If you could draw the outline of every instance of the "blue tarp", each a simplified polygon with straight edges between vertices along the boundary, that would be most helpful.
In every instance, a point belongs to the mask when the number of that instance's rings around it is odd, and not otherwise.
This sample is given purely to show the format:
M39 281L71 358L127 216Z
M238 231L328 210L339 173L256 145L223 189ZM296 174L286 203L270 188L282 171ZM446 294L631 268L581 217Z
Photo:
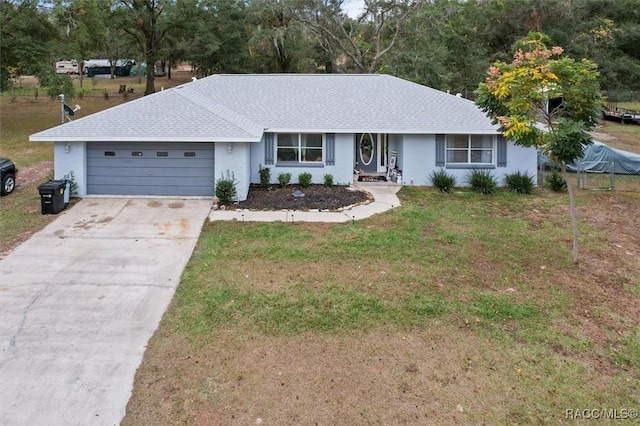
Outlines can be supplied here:
M640 175L640 154L636 154L630 152L612 148L605 144L594 140L593 144L585 148L583 157L580 161L572 165L567 165L567 170L576 172L579 169L584 171L611 172L611 161L614 161L614 174L636 174ZM541 153L538 160L544 165L552 165L548 158Z

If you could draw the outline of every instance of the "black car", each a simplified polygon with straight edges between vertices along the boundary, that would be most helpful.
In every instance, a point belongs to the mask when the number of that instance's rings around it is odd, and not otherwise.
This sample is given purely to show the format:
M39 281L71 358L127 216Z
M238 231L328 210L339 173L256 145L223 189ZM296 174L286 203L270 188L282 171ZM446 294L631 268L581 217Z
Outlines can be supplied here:
M16 184L16 180L17 169L15 165L11 160L7 159L0 158L0 179L1 185L0 189L1 195L7 195L13 192L15 188Z

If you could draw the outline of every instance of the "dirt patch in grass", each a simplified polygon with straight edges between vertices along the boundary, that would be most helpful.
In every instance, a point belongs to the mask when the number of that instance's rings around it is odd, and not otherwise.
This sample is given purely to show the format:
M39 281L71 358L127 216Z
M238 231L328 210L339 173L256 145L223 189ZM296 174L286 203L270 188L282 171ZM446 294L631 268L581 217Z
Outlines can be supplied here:
M640 126L635 125L605 122L603 126L597 127L590 133L593 138L614 148L635 153L640 155Z
M19 168L16 178L16 189L11 195L0 197L0 258L4 257L21 243L29 238L36 232L50 222L55 219L56 215L42 215L38 186L50 179L53 173L53 161L43 161L30 166Z
M256 210L296 210L300 211L311 210L335 210L372 201L370 194L355 187L347 186L338 186L326 187L322 185L312 185L306 188L295 185L290 185L284 188L275 185L265 188L255 184L250 187L247 200L239 203L237 208Z

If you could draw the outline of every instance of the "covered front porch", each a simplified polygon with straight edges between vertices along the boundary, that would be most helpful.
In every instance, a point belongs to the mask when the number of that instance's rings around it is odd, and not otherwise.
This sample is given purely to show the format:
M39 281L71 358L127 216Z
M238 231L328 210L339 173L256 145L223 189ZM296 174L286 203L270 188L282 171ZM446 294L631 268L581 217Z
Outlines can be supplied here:
M402 173L397 164L399 143L401 139L399 135L389 135L385 133L378 133L371 132L367 133L358 133L354 135L354 182L378 183L384 183L402 185Z

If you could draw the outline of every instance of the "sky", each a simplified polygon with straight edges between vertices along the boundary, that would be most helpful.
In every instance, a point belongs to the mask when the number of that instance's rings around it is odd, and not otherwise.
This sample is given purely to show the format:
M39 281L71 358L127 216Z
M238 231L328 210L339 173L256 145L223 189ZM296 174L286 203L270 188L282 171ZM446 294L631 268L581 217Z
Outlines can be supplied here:
M343 10L352 18L356 18L359 13L361 12L363 5L363 0L345 0L343 4L342 5Z

